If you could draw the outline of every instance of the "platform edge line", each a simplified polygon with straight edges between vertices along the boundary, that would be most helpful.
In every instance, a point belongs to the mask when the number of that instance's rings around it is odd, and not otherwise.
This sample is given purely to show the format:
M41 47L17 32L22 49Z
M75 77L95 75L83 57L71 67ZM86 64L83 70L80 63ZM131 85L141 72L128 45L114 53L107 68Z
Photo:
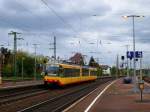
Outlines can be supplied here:
M81 98L71 105L67 108L62 111L62 112L66 112L76 105L77 104L83 100L94 92L99 88L97 88L95 89L89 93L85 96Z
M113 84L118 80L116 80L112 82L103 89L99 94L92 102L86 109L84 112L88 112L95 103L106 90Z

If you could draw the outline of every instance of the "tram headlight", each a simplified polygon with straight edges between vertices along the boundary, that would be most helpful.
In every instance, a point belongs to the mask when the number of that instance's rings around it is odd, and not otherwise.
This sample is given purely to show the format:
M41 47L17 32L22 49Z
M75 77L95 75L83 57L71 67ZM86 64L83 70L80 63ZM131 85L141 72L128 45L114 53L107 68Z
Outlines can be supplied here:
M45 72L42 72L41 75L44 76L45 74Z

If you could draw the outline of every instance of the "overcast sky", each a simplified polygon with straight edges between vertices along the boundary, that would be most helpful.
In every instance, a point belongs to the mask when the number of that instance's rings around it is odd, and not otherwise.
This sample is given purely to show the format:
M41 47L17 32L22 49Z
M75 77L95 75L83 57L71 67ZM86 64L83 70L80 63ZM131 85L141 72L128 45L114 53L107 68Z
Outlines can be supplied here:
M74 54L74 52L80 52L84 55L87 55L86 59L89 60L90 56L94 56L95 58L99 58L99 63L105 64L114 65L116 61L116 54L125 55L126 48L125 45L130 45L129 50L133 50L132 43L132 18L125 19L121 16L134 14L139 15L144 15L144 18L135 18L136 44L136 50L144 51L144 65L149 65L150 61L149 57L150 53L149 45L150 39L149 35L150 35L150 0L29 0L0 0L0 32L1 34L0 39L0 43L5 45L6 47L13 48L13 37L7 34L12 31L16 31L23 34L17 36L25 39L23 40L18 40L18 48L28 52L33 53L34 49L32 44L39 44L37 47L37 53L49 56L53 56L53 51L48 49L54 46L48 45L53 42L53 36L55 35L57 39L57 56L60 56L62 58L68 58ZM98 16L92 16L96 14Z

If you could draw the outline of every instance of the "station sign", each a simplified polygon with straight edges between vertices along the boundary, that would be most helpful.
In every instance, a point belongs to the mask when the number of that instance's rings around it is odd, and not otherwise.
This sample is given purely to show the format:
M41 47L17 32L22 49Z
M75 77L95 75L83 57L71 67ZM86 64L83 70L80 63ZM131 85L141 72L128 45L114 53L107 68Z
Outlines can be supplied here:
M143 55L142 51L135 51L135 58L142 58L143 56ZM134 52L132 51L127 51L127 58L132 59L134 56Z
M135 52L136 58L142 58L143 56L142 51L137 51Z
M132 51L127 51L127 58L132 59L134 55L134 52Z

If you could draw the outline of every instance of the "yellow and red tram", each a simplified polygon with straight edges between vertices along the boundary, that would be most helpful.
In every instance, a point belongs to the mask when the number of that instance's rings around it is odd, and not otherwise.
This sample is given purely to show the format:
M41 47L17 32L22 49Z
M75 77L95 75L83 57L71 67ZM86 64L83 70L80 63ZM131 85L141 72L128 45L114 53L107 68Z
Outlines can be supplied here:
M95 68L93 68L86 66L73 65L67 64L47 64L46 69L44 73L44 84L46 85L51 84L55 84L61 86L68 85L70 84L83 82L88 81L93 81L97 79L97 69Z

